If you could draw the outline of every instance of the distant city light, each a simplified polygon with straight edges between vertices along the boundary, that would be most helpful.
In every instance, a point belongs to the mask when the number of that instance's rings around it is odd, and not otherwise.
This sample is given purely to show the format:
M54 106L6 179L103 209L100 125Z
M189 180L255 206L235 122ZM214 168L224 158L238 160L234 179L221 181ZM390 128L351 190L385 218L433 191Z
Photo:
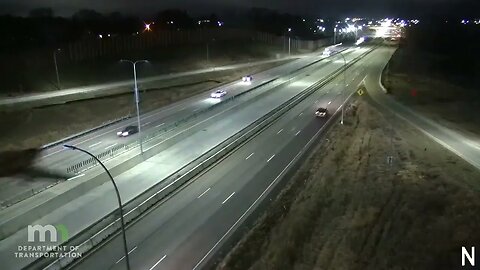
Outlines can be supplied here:
M144 23L144 32L148 32L152 31L151 27L151 23Z
M224 23L220 21L217 22L217 23L219 27L223 26Z
M101 40L103 37L103 36L104 35L100 34L98 35Z

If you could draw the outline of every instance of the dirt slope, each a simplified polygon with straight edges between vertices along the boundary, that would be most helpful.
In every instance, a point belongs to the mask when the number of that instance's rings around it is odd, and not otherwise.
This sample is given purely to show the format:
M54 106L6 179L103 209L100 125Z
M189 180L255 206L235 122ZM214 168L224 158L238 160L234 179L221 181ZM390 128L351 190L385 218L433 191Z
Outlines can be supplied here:
M221 264L217 269L421 269L458 269L461 262L461 246L480 245L480 209L479 190L480 172L469 165L407 124L387 114L383 114L364 100L359 102L356 116L350 116L348 125L334 127L324 142L318 146L268 210ZM392 165L387 164L388 155L393 157Z

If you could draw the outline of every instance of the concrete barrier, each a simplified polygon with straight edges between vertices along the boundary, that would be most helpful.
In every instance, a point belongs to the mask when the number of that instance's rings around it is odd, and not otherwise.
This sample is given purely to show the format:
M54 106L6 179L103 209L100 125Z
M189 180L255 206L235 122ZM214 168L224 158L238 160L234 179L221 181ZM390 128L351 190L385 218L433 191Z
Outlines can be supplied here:
M193 162L185 166L162 181L126 204L124 217L126 223L131 223L143 213L159 202L167 196L189 181L196 175L206 168L210 166L243 143L268 126L281 116L317 90L317 89L330 81L337 76L345 69L351 66L364 56L373 50L370 50L353 61L346 66L339 69L330 75L325 79L315 84L279 106L230 138L224 141ZM100 243L119 230L119 219L115 213L117 211L112 211L108 216L94 224L66 244L80 247L76 252L86 253L96 246L91 243ZM52 262L47 258L43 258L33 263L30 267L34 269L42 268L47 269L61 269L75 260L69 256L65 256Z

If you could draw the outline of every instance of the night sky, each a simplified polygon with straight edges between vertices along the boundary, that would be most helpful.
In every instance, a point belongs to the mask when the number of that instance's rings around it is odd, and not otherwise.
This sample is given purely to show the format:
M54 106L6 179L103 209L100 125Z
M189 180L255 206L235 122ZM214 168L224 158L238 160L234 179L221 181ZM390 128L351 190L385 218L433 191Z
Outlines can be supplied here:
M116 11L138 15L148 15L155 11L167 8L178 8L185 9L195 15L200 13L219 12L223 10L242 9L253 7L263 7L291 13L319 16L418 16L426 15L453 16L458 17L479 15L474 13L480 9L480 1L475 0L356 0L230 0L0 0L0 14L10 13L17 15L26 15L30 9L40 7L52 7L56 15L69 16L79 9L85 8L94 9L100 12L111 12Z

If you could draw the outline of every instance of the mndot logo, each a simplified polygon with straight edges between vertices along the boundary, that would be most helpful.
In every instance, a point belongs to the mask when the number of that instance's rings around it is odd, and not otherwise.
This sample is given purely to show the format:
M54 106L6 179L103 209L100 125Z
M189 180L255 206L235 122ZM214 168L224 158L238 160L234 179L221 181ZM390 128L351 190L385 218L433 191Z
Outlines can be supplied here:
M63 224L53 225L49 224L45 225L37 225L28 225L28 245L19 245L16 252L14 254L16 258L62 258L66 257L75 258L81 257L82 253L78 251L79 247L77 246L67 244L69 237L69 233L67 227Z
M51 225L28 225L28 242L34 242L37 240L40 242L65 242L68 240L69 236L68 230L64 224L59 224L55 226ZM47 234L50 237L47 240ZM57 237L60 236L60 239Z

